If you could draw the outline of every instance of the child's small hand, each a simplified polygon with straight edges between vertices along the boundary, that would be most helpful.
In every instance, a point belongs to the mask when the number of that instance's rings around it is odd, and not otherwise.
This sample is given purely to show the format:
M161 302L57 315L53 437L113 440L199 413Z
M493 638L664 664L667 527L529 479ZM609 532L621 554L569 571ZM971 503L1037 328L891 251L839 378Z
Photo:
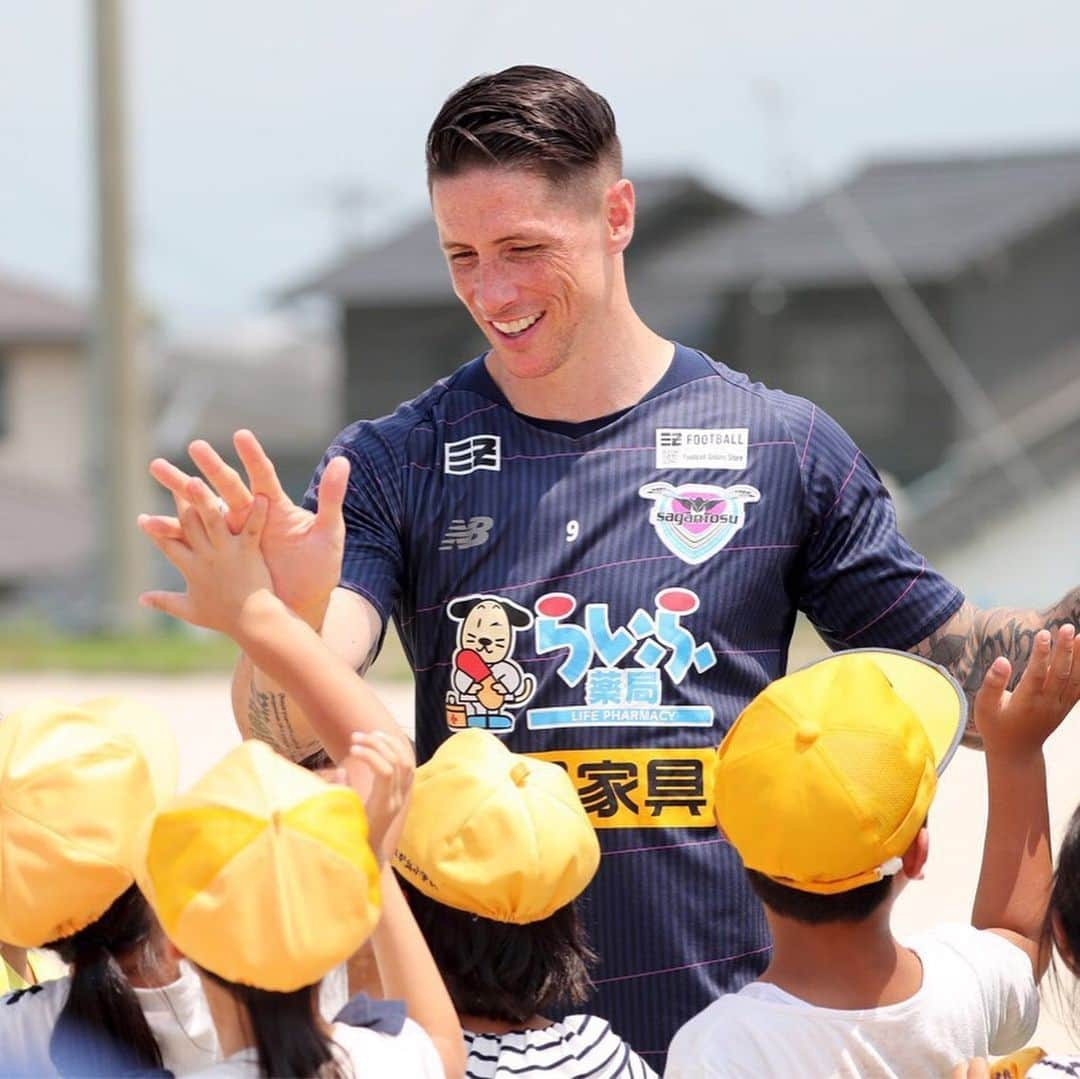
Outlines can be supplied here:
M240 532L233 535L218 502L202 479L190 479L187 488L189 502L180 518L183 540L146 533L183 577L187 588L186 593L151 591L140 595L140 603L187 622L233 635L247 600L255 593L271 589L271 579L259 547L260 539L267 514L267 500L260 496L253 500L250 512Z
M1080 640L1071 624L1060 626L1052 645L1050 632L1042 629L1035 635L1028 664L1015 690L1011 694L1006 688L1012 670L1008 660L1000 656L991 666L975 699L975 723L987 752L1009 757L1038 751L1080 699Z
M403 737L395 737L383 731L352 733L350 751L341 763L347 784L358 793L365 804L369 829L369 840L381 868L394 853L403 823L415 769L415 762L411 748Z
M990 1079L990 1072L988 1064L985 1058L973 1058L969 1061L962 1061L958 1063L950 1074L950 1079Z

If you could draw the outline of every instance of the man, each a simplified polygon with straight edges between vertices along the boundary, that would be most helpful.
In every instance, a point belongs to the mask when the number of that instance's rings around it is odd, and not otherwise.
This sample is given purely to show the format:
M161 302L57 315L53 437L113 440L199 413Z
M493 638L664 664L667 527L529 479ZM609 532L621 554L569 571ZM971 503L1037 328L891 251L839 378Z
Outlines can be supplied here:
M605 1016L658 1069L673 1030L722 991L738 988L761 973L770 947L764 920L733 850L714 834L709 777L714 748L748 700L784 670L796 609L804 610L833 648L881 646L908 649L945 664L971 693L999 653L1022 670L1036 629L1080 618L1080 590L1049 611L977 611L898 536L891 501L873 469L834 421L810 403L760 386L698 352L664 340L643 324L628 300L623 261L634 229L634 190L621 175L621 150L608 102L576 79L547 68L517 67L469 82L447 100L428 134L427 165L433 211L455 289L492 348L386 418L347 427L329 449L302 509L291 504L250 432L236 438L248 485L205 443L193 443L190 454L221 495L232 527L239 528L255 490L272 504L262 545L279 595L358 670L376 653L392 616L417 677L417 743L421 761L458 727L494 729L514 751L536 753L566 766L600 835L606 856L585 904L591 937L602 958L593 1010ZM234 705L242 726L300 760L320 746L289 699L241 659L234 682ZM160 460L151 470L183 502L185 474ZM144 521L152 536L177 535L175 520Z

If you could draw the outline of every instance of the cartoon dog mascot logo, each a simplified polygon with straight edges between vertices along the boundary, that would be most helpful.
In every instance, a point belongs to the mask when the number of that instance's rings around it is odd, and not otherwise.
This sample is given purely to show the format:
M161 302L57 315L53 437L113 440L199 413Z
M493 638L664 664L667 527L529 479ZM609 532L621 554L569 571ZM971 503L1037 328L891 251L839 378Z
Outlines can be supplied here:
M527 673L511 658L517 631L530 627L534 618L529 611L509 600L494 595L473 595L452 600L447 607L447 616L458 623L457 645L452 658L451 688L446 697L447 724L453 729L475 727L506 733L514 729L515 718L509 711L519 709L532 695L536 686L535 677Z

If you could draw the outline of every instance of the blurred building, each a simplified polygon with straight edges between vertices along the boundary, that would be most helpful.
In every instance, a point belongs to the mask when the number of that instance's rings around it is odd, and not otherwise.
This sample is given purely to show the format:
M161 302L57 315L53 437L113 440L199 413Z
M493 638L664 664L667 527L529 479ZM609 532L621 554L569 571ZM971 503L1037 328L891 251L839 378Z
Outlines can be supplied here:
M300 328L281 315L264 315L208 336L180 338L159 348L153 375L155 425L153 439L156 453L190 469L186 446L195 438L206 439L226 457L235 458L230 443L235 430L245 427L255 432L273 459L284 488L296 499L303 495L313 470L333 435L343 426L341 349L335 339Z
M7 613L29 609L71 626L93 625L96 599L91 583L97 519L89 485L88 459L96 420L89 354L92 318L85 308L63 295L7 275L0 275L0 560L0 609ZM245 425L256 432L275 461L284 487L299 499L324 448L343 422L340 351L336 342L296 327L279 314L256 319L214 335L154 345L145 339L140 349L148 380L148 444L151 451L190 469L186 446L193 438L206 438L230 458L232 432ZM170 497L154 484L147 511L172 512ZM154 556L154 576L158 584L177 580L162 559Z
M650 268L657 285L709 283L726 304L712 336L696 343L762 381L811 398L830 411L878 464L906 483L941 465L950 446L972 435L923 350L915 344L872 279L877 272L899 276L907 297L933 318L968 369L1005 411L1025 407L1024 385L1069 378L1069 364L1061 359L1080 337L1080 151L1072 152L891 160L869 165L849 182L786 213L709 227L664 252Z
M0 274L0 504L3 508L0 529L0 601L13 598L26 588L41 587L78 571L92 551L94 521L86 487L90 381L88 367L89 316L83 307L64 295L6 274Z

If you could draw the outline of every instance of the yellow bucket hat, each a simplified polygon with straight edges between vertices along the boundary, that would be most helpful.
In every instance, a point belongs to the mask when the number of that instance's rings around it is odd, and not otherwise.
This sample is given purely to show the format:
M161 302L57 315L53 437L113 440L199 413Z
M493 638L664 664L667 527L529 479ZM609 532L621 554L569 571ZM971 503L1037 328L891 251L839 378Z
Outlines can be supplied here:
M570 779L559 765L510 752L497 737L478 728L454 733L416 773L410 807L395 857L395 869L422 893L447 906L505 923L525 924L542 920L577 898L594 876L600 861L599 841Z
M35 947L73 934L96 921L133 882L140 837L158 806L176 791L178 758L174 734L165 719L132 701L120 698L104 698L74 706L45 701L7 715L0 723L0 938L19 947Z
M196 964L228 981L277 992L290 992L315 983L354 952L373 931L380 912L379 870L368 840L367 818L360 798L349 788L333 785L282 758L262 742L249 740L229 753L187 792L160 810L150 830L138 881L170 939Z
M773 682L746 707L720 745L715 776L716 821L748 867L794 889L821 894L841 893L899 872L900 860L926 819L940 773L952 757L963 731L968 707L961 688L944 669L909 653L880 650L852 650L826 659Z

